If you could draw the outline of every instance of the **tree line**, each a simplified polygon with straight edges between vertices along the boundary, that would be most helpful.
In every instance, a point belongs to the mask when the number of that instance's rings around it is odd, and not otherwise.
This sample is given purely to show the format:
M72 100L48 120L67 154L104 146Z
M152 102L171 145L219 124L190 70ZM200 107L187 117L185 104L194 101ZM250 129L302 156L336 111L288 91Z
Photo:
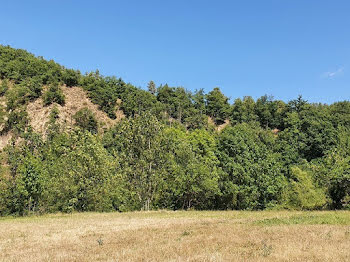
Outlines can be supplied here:
M310 103L301 97L285 102L266 95L255 100L249 96L235 99L232 103L217 87L206 94L203 89L192 92L182 87L158 86L151 80L146 89L138 88L120 78L103 76L97 71L84 74L31 54L26 51L0 45L0 100L0 131L3 136L10 132L14 136L1 154L0 187L0 215L55 212L169 209L243 209L256 210L277 208L282 209L350 209L350 102L344 101L331 104ZM27 103L41 97L45 105L66 103L60 85L83 87L94 103L111 118L115 118L117 109L122 109L126 117L110 129L99 132L99 121L86 107L74 114L75 126L74 130L67 130L59 120L59 110L55 105L51 111L48 129L44 135L33 131L26 110ZM216 129L225 122L224 130Z

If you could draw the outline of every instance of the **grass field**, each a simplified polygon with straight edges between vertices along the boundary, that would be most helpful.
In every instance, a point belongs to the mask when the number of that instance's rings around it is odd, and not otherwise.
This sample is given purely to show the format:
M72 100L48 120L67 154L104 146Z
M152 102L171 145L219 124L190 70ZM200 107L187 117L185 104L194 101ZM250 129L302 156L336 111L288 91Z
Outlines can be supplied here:
M267 211L258 212L236 211L180 211L176 212L166 211L151 212L119 213L79 213L67 215L60 214L20 218L0 218L0 261L350 261L350 212L343 211L307 212Z

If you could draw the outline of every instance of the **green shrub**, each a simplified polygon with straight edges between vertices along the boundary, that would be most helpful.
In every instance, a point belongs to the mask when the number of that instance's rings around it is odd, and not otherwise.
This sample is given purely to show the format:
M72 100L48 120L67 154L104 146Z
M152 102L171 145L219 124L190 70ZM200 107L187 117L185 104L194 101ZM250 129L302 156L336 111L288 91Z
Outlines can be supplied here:
M40 97L42 93L42 88L43 84L41 78L37 76L36 77L30 78L28 78L22 82L21 83L20 85L24 87L28 88L29 92L29 97L30 99L34 99Z
M10 198L10 192L9 188L10 182L10 175L8 171L5 167L1 166L0 167L0 216L6 215L10 213L9 209L8 208L8 202Z
M8 81L7 80L3 80L1 83L0 88L0 96L4 96L7 91L9 87L8 85Z
M67 87L77 86L79 82L80 74L80 72L71 69L67 69L63 71L62 78L63 82L65 83Z
M59 110L56 104L52 109L49 116L49 123L48 127L46 131L48 141L49 140L53 140L51 139L60 133L60 125L57 121L57 120L59 117Z
M73 117L76 122L77 127L78 126L84 130L86 130L92 133L97 133L98 129L98 123L93 113L88 108L84 108L80 110L73 116Z
M52 104L52 103L56 103L62 105L66 104L65 103L65 97L61 89L59 88L58 83L53 83L55 84L51 84L46 92L43 96L43 101L46 106Z
M30 99L31 95L30 96L31 93L28 87L19 85L15 85L12 89L7 91L6 94L6 98L7 110L13 110L17 108L22 105L26 104Z
M298 167L291 167L291 179L285 195L286 199L286 205L288 208L297 209L307 210L320 209L326 206L328 202L325 192L322 188L319 188L314 184L312 176L310 172L302 170Z
M11 111L8 115L8 118L6 123L5 124L4 132L6 132L10 130L12 130L18 134L20 134L24 132L27 126L29 121L28 119L28 115L25 109L21 108L23 109L19 109Z

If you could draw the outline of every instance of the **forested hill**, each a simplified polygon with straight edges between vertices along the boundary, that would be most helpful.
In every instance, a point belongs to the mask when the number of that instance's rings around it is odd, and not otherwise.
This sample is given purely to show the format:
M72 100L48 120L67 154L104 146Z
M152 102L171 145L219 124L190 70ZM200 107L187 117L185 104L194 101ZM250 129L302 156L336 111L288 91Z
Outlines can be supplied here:
M265 96L255 100L251 97L237 98L232 105L218 87L206 94L203 90L191 92L182 87L158 86L151 80L145 90L135 87L119 78L101 76L98 71L85 74L33 55L23 50L0 45L0 128L2 143L0 179L0 215L55 212L169 209L264 209L269 208L292 209L350 209L350 102L344 101L329 105L309 103L300 96L294 100L286 102Z

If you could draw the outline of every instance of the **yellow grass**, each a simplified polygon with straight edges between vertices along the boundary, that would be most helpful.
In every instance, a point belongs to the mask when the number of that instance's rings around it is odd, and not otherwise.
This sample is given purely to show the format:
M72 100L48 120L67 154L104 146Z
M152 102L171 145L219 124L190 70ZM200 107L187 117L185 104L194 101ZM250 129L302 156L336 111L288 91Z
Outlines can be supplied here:
M18 218L0 218L0 261L350 261L350 212L302 212L272 211L255 212L225 211L221 212L213 211L181 211L177 212L165 211L156 212L112 213L88 213L65 215L59 214L36 217Z

